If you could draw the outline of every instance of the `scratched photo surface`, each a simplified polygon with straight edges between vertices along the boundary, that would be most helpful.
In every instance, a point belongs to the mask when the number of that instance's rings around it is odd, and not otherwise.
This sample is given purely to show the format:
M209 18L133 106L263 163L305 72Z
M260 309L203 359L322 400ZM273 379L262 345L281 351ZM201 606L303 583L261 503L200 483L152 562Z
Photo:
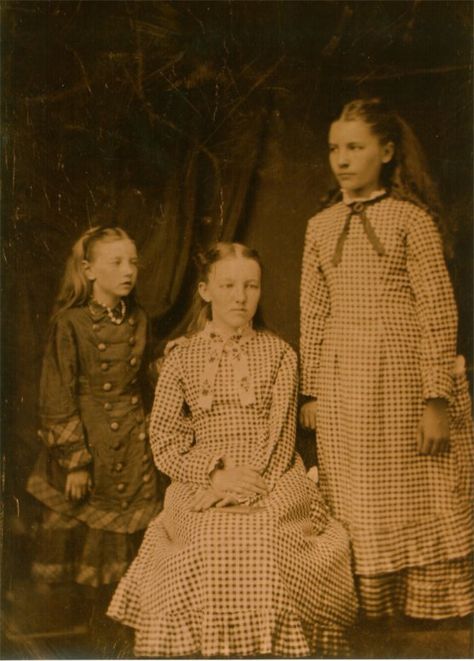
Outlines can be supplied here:
M452 251L448 263L459 310L458 353L464 355L471 384L473 359L472 306L472 3L468 1L246 1L34 1L2 2L2 257L2 475L5 512L2 542L2 658L126 658L132 656L129 637L117 633L114 646L101 648L99 638L91 641L89 599L66 584L38 585L31 572L36 536L42 515L41 505L25 490L41 446L37 431L40 370L54 302L70 247L89 226L117 223L135 240L140 258L137 295L151 322L152 359L161 357L167 341L185 332L196 279L195 255L218 239L242 242L258 250L264 265L263 311L267 326L297 349L300 272L306 224L334 183L328 165L327 126L346 100L363 95L383 97L411 123L424 148L442 199L451 232ZM441 626L426 622L389 628L373 626L354 633L356 656L371 658L471 658L470 621L460 619ZM308 468L316 462L313 438L299 429L297 445ZM103 617L104 638L110 624Z

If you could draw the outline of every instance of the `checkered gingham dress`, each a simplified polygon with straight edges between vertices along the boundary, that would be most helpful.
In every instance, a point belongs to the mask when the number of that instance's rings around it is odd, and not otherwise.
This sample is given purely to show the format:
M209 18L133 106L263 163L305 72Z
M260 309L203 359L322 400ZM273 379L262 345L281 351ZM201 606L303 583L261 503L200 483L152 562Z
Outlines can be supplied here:
M302 462L294 453L295 432L296 356L288 345L271 333L249 330L246 334L225 340L209 327L188 339L182 339L166 356L158 382L151 423L151 441L157 467L173 478L166 494L164 510L149 526L141 550L119 585L107 614L135 629L135 652L137 656L183 656L199 653L205 656L272 654L284 656L324 655L339 656L348 653L345 632L353 621L356 610L348 537L342 526L329 516L314 482L307 477ZM271 493L251 504L197 512L190 511L190 502L198 489L209 486L209 471L224 456L239 465L248 464L263 474Z
M472 539L472 426L467 380L455 358L457 313L437 228L431 218L421 209L408 202L386 196L366 205L365 212L377 239L370 239L359 214L352 215L338 265L334 265L335 250L351 209L341 201L310 219L306 236L301 289L301 333L302 393L318 398L317 446L321 489L334 514L348 528L353 546L358 588L363 610L372 617L401 611L412 617L439 618L464 615L472 611L472 567L470 558ZM417 430L427 398L445 398L450 402L451 443L449 452L432 457L417 453ZM383 247L383 256L373 247L378 238Z

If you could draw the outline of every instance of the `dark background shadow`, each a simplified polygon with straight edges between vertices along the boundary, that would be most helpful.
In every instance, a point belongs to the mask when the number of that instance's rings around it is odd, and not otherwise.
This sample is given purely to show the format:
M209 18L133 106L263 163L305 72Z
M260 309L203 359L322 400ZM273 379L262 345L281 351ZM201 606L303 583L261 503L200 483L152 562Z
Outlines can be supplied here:
M241 240L258 249L265 265L263 307L267 325L297 346L299 274L305 227L331 182L327 167L326 126L343 101L361 93L387 97L411 123L424 145L445 205L453 236L454 256L449 263L460 311L459 351L465 355L472 375L472 6L470 2L404 0L400 2L125 2L3 2L2 9L3 219L2 223L3 307L3 456L6 514L3 581L6 601L28 577L29 551L39 511L23 489L38 450L36 408L38 380L47 324L63 266L72 243L91 223L117 221L136 238L142 260L138 292L153 324L155 351L158 356L165 340L183 331L195 275L192 256L217 238ZM298 444L309 465L314 461L313 443L302 435Z

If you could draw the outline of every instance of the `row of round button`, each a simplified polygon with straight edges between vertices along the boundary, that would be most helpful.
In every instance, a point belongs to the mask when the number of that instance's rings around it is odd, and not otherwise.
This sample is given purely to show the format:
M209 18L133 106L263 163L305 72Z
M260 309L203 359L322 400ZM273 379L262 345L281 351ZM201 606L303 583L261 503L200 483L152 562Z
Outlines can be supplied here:
M111 382L106 382L102 385L102 389L106 392L108 392L112 390L113 386ZM137 378L133 378L130 382L130 384L135 385L137 382Z
M97 347L99 351L103 352L108 348L106 343L102 342L98 344ZM128 341L128 343L132 346L134 346L136 344L136 340L135 336L131 336Z
M143 472L146 472L148 469L150 461L150 457L146 454L144 454L142 458L142 463L144 464L143 468ZM125 463L120 461L115 464L114 465L114 470L117 472L122 472L123 468L125 467ZM150 480L148 479L144 480L144 482L148 482Z
M133 395L130 399L130 403L135 406L139 403L139 397L135 395ZM104 403L104 408L106 411L110 411L114 408L112 403L108 401Z
M123 447L123 443L119 440L117 440L112 444L112 448L115 450L119 450ZM138 436L139 440L143 441L145 440L147 436L145 432L140 432Z
M100 364L100 368L103 372L108 371L109 367L110 367L110 363L105 361ZM129 360L129 365L133 367L137 365L138 361L138 360L136 356L132 356Z

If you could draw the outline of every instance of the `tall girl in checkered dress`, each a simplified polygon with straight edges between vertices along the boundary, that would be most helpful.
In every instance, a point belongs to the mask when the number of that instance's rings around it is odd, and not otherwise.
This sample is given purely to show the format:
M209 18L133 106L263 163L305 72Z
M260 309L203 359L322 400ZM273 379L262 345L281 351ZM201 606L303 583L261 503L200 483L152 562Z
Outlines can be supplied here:
M338 199L308 222L301 285L301 335L302 391L307 399L300 412L303 425L316 429L321 488L335 516L347 526L352 542L361 607L369 617L402 613L412 617L438 619L469 614L472 609L472 429L469 397L461 358L456 359L456 307L440 240L437 197L421 156L420 146L407 123L377 100L356 100L345 106L340 117L332 123L329 135L330 165L341 187Z
M345 633L355 617L356 605L351 573L348 537L340 524L329 517L314 482L307 477L301 460L295 453L296 389L296 355L284 341L252 324L260 296L260 263L257 254L238 244L219 244L204 258L199 286L200 317L207 321L202 329L170 345L159 377L151 419L151 439L156 465L173 479L166 494L163 512L150 524L138 556L119 585L109 609L110 616L135 629L135 652L137 656L186 656L198 653L209 656L272 654L282 656L305 656L311 653L337 657L347 652Z

